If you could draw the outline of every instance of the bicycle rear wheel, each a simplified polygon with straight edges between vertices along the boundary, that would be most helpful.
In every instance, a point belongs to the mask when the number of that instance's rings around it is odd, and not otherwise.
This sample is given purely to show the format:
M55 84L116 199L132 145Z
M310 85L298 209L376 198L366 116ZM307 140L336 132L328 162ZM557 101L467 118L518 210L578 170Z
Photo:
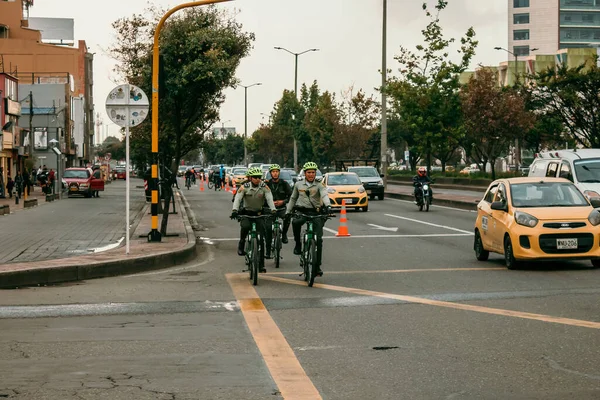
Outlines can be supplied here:
M275 263L275 267L278 268L280 267L280 251L282 246L281 241L281 233L279 227L276 227L276 228L273 233L274 242L273 244L273 248Z
M213 189L214 187L214 183L211 181L209 181L207 185L208 185L208 189Z
M251 239L251 246L253 250L251 260L251 266L250 271L251 278L253 285L257 285L258 281L259 263L259 259L260 255L259 254L258 239L255 237Z

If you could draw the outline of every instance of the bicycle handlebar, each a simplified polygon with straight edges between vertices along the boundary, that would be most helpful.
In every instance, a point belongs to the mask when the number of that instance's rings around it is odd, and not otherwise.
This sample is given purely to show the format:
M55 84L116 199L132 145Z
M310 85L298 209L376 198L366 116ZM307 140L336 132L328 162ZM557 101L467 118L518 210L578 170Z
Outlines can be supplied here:
M298 211L294 211L292 214L293 219L294 218L305 218L308 220L323 219L327 219L334 218L337 216L334 214L327 214L313 215L309 215L302 213Z

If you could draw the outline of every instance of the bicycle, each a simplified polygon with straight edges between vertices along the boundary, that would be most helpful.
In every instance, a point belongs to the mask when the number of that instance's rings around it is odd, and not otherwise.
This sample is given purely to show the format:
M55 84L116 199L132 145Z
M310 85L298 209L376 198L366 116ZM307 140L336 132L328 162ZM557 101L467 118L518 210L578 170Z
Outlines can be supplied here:
M185 184L188 190L190 189L191 185L191 179L188 175L188 177L186 177L186 182Z
M254 285L258 285L258 276L260 265L260 235L257 229L256 220L268 218L271 216L267 215L251 216L245 215L239 215L237 218L238 221L245 219L251 220L252 224L251 229L246 239L245 254L245 263L248 269L241 272L249 272L250 279Z
M275 262L275 267L278 268L280 267L280 260L281 258L280 253L282 248L281 233L281 224L280 217L275 214L274 219L272 226L272 239L271 250L273 251L273 255Z
M303 237L302 246L302 251L300 255L300 265L303 270L304 279L308 284L309 288L313 286L318 267L316 260L316 253L317 249L316 238L314 231L314 220L319 219L323 219L326 221L334 217L334 214L320 215L307 215L297 211L293 214L294 218L306 218L306 226Z
M214 187L214 182L213 180L209 178L207 185L209 190L212 190Z

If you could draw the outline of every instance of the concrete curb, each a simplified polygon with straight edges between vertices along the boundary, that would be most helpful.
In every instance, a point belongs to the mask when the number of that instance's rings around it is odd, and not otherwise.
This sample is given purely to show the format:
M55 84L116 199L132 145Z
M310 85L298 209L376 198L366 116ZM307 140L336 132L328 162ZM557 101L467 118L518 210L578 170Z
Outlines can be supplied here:
M187 244L181 248L174 250L152 255L138 256L93 262L86 260L84 265L76 265L74 258L64 259L66 263L71 263L75 265L68 265L48 267L44 267L45 262L38 262L39 266L35 266L30 269L0 272L0 288L11 288L52 284L123 275L168 268L188 262L196 257L196 238L189 221L187 213L182 206L182 201L178 198L179 203L187 238ZM107 256L101 253L102 258Z
M434 201L433 205L439 205L472 211L477 211L477 205L474 201L473 203L465 201L442 199L434 197ZM412 202L415 200L413 195L397 193L385 192L386 197L398 199L405 200Z

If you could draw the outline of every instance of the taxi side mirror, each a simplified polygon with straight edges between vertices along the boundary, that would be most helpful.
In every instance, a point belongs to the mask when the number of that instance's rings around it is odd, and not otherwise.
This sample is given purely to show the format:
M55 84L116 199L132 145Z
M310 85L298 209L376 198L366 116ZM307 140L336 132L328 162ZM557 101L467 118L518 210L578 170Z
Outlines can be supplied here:
M600 208L600 198L596 197L592 197L594 198L590 198L590 202L593 207L596 208Z
M494 210L507 211L508 207L507 206L504 202L500 201L496 201L491 204L491 209Z

